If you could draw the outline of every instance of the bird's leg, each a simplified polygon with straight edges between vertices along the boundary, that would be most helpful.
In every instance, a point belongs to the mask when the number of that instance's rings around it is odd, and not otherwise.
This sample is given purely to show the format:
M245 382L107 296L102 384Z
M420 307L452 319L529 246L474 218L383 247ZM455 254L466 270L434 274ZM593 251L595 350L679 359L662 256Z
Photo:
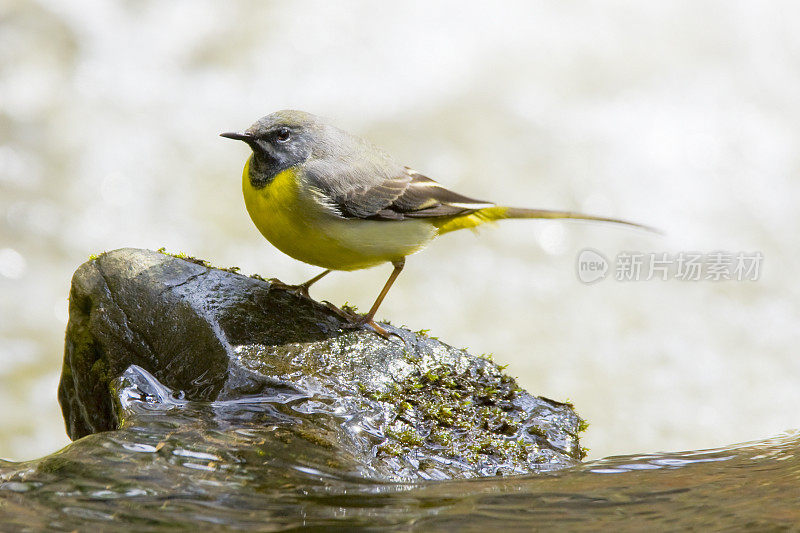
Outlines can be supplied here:
M299 285L289 285L282 282L276 278L273 278L269 280L272 286L294 293L296 295L310 298L308 290L310 286L331 272L332 270L328 269Z
M394 268L383 288L371 308L368 313L354 322L353 326L360 326L366 324L370 325L378 334L385 338L389 338L389 334L385 329L378 325L373 320L375 315L379 307L393 284L403 269L405 262L405 257L397 261L393 262Z
M308 298L309 294L308 290L310 286L318 281L331 272L332 270L328 269L315 276L303 283L298 286L298 291L303 295Z

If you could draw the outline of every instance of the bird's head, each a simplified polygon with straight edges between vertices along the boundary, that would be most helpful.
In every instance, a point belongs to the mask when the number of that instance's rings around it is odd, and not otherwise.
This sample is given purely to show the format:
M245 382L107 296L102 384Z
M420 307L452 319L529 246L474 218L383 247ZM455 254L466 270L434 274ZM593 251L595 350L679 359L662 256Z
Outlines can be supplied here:
M253 151L253 160L251 164L251 171L254 187L266 185L277 173L305 162L311 155L323 124L315 115L301 111L285 110L272 113L260 119L243 132L231 132L219 134L223 137L242 141L247 143Z

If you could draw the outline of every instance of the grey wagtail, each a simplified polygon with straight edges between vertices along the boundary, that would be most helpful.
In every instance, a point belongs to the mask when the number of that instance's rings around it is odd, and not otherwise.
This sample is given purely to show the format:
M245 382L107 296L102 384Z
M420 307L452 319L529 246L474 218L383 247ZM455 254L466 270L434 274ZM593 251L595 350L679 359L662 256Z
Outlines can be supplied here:
M368 313L351 323L358 326L368 324L386 338L387 331L373 321L377 310L404 266L406 257L421 250L436 237L452 231L475 227L491 221L514 218L579 219L618 223L648 229L644 226L626 221L571 212L505 207L486 201L472 199L449 190L414 170L398 163L382 150L368 142L326 123L314 115L302 111L282 110L265 116L243 132L221 133L223 137L244 141L253 150L243 170L243 191L246 208L256 227L269 242L292 258L327 269L303 284L289 287L306 296L311 285L333 270L353 271L391 262L394 269Z

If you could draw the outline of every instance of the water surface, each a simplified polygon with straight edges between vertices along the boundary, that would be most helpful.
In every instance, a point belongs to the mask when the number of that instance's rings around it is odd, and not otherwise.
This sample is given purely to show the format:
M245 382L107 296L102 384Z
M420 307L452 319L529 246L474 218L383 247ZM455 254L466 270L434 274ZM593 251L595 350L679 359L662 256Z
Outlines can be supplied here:
M5 527L34 530L111 529L217 528L268 531L306 526L385 527L401 530L476 530L488 528L582 530L603 530L608 527L625 530L747 529L774 530L796 527L800 520L800 435L796 433L768 440L703 451L610 457L563 470L532 475L482 478L463 481L425 482L414 480L389 482L360 463L357 456L335 442L312 437L313 412L297 427L283 423L279 414L287 399L265 398L209 403L184 401L157 382L129 383L120 389L123 429L90 435L43 459L20 463L0 461L0 509Z

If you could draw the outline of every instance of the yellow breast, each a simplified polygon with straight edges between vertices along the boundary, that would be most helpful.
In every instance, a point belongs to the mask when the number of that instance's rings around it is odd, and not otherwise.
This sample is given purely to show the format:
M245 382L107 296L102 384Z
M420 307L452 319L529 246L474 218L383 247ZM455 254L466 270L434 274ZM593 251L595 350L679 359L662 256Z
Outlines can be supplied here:
M249 159L243 171L243 191L246 207L251 218L263 236L284 253L298 260L325 268L339 270L357 270L400 259L421 249L436 236L437 230L431 223L423 220L381 221L343 218L334 214L319 202L303 183L301 173L296 167L279 172L268 185L256 190L249 181Z

